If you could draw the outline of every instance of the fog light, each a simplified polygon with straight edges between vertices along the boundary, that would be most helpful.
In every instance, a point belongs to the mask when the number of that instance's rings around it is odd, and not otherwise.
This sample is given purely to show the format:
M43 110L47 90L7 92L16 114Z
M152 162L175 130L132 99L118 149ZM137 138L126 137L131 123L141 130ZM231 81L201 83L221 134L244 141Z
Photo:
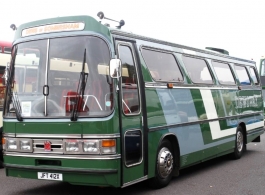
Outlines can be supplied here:
M65 143L65 148L66 152L79 152L79 144L78 140L66 140Z
M89 153L98 154L100 153L99 146L99 141L97 140L84 140L83 144L83 148L84 152Z

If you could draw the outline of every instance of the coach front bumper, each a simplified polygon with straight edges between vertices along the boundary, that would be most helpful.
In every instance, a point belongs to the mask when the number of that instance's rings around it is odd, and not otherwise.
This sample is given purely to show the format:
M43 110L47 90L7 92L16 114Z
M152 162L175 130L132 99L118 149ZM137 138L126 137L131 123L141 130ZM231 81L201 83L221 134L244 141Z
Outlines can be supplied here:
M42 172L51 173L55 173L62 174L62 181L67 182L74 184L96 186L105 186L120 187L120 155L113 155L106 157L100 158L99 156L91 158L88 156L81 156L71 155L66 156L44 155L27 155L19 153L4 153L4 165L6 168L6 176L34 179L38 179L38 173Z

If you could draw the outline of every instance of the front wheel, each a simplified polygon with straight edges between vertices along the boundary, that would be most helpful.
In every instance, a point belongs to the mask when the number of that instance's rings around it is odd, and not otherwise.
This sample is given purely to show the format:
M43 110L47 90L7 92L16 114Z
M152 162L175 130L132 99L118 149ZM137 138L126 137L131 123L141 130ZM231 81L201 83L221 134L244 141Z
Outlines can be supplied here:
M241 127L238 127L236 134L235 147L234 152L231 154L233 159L240 159L243 154L243 153L246 149L246 144L245 144L243 131Z
M174 168L174 157L173 153L172 146L169 140L163 140L160 145L158 151L156 162L156 164L155 177L149 180L149 185L154 188L158 189L164 187L168 185L172 177Z

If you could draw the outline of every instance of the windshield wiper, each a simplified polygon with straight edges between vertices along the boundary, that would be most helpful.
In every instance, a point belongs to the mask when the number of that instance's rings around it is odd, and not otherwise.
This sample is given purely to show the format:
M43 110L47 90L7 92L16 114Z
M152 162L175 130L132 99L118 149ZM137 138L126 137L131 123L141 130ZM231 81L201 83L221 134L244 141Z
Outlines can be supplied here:
M71 121L76 121L78 116L77 117L77 112L81 105L83 101L84 91L86 86L88 75L88 73L85 73L86 56L86 50L85 48L83 62L82 67L82 71L80 72L80 76L77 90L76 97L76 102L72 111L71 117ZM81 99L80 97L81 95Z
M12 81L13 76L14 72L14 67L15 57L12 60L12 64L10 66L12 71L9 70L11 69L6 70L8 75L7 84L6 82L7 88L7 94L9 98L10 101L12 101L13 105L13 107L15 110L16 117L18 121L23 121L23 119L21 115L21 106L16 92L12 91L12 87L14 88L16 86L12 86ZM14 57L17 53L17 47L15 50ZM8 107L10 113L10 102Z

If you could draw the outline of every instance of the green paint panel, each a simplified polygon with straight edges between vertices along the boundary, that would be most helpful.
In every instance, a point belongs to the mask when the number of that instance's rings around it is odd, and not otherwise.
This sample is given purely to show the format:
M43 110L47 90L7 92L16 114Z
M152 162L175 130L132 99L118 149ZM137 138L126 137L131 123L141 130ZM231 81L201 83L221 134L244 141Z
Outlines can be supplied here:
M15 133L16 131L15 127L15 123L13 122L7 122L3 121L3 132L6 133Z
M207 119L207 117L206 113L202 99L202 97L199 89L191 89L190 91L193 99L197 114L198 118L198 120L203 120Z
M82 134L82 124L58 123L16 123L16 133L28 133L37 134L35 133L44 134Z
M262 134L263 134L263 133L262 129L259 133L248 134L247 139L247 143L251 142L255 139Z
M215 106L218 117L222 117L236 115L235 100L235 98L236 90L211 90L214 101Z
M58 167L65 168L80 168L99 169L119 169L119 166L120 160L116 159L110 160L106 159L102 160L93 159L95 160L75 159L68 159L52 158L46 159L48 158L36 158L30 157L32 158L22 157L8 156L4 156L4 163L16 165L24 165L33 166L37 165L37 160L58 160L61 162L61 166ZM39 165L37 166L42 166L43 165ZM50 166L53 167L55 166Z
M76 170L81 169L99 170L103 170L114 169L119 171L115 174L91 174L69 173L65 173L62 171L46 171L49 172L63 173L63 179L64 181L77 184L90 185L110 186L119 187L120 183L120 159L112 160L89 160L73 159L45 158L32 158L20 157L4 156L4 162L7 164L18 165L46 167L57 168L55 167L72 169L76 168ZM12 176L17 177L37 179L37 171L27 170L22 170L13 168L9 168L7 171L7 176ZM61 160L61 166L37 165L37 160Z
M204 124L200 124L200 127L202 131L202 133L204 144L208 144L214 142L212 138L211 132L210 129L209 123L202 123Z
M196 164L202 161L203 157L203 151L197 151L199 152L195 152L181 156L180 159L180 165L181 169L192 165L195 164Z
M147 114L148 124L149 128L152 127L162 126L167 124L162 107L158 97L158 95L155 88L148 88L145 90L147 102L146 100L147 108Z
M101 186L105 186L120 187L120 185L119 178L117 174L108 174L104 175L94 174L89 174L71 173L63 173L63 181L75 184L82 185ZM25 170L15 169L6 169L6 175L8 176L22 178L37 179L37 173L38 171ZM59 173L61 172L56 171L51 172L54 173Z

